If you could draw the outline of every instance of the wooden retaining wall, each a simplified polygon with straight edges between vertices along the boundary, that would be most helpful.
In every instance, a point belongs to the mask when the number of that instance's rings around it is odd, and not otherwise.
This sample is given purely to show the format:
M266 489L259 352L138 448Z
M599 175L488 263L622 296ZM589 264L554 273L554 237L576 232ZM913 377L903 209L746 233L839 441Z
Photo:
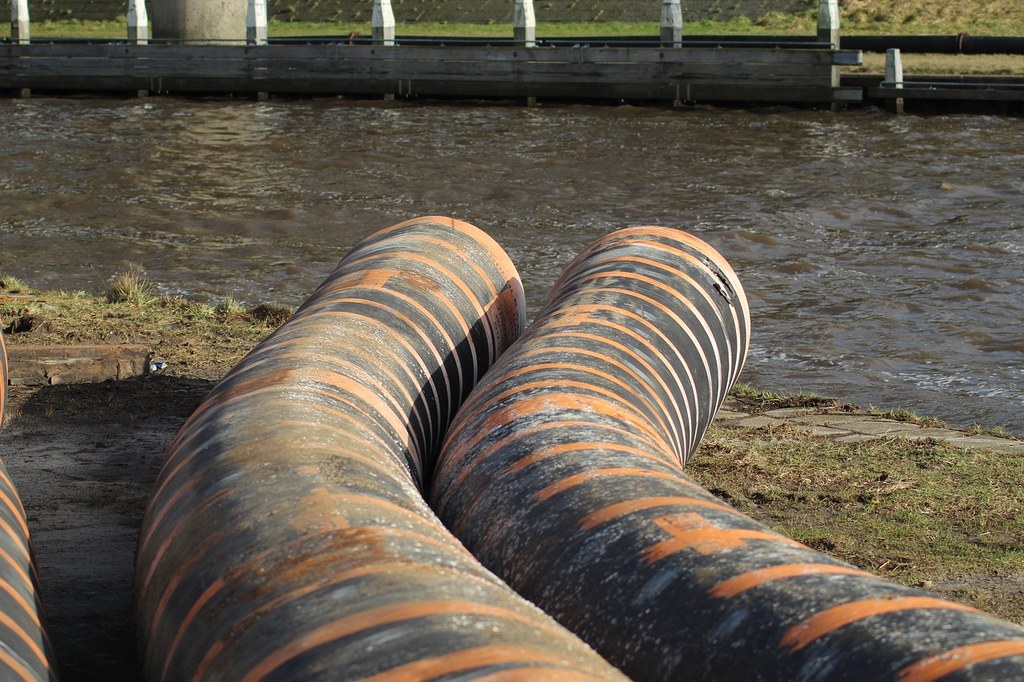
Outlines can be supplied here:
M593 47L585 45L544 47L433 45L365 45L340 43L319 44L213 45L46 43L0 45L0 89L60 92L251 93L370 96L496 98L561 98L591 100L664 100L678 102L760 102L827 103L848 99L851 91L838 88L837 63L859 63L861 53L835 50L827 46L779 48L701 46L697 47Z

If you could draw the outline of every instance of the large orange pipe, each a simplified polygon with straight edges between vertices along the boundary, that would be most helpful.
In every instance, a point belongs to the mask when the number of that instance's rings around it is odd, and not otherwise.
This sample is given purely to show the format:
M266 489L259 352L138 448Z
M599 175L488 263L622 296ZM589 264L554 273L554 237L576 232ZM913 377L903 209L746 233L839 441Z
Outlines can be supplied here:
M582 638L632 678L646 680L849 680L1024 679L1024 629L983 613L878 579L778 534L733 510L683 474L683 468L739 371L747 349L749 318L743 292L733 270L710 246L682 232L648 226L619 231L599 240L566 268L539 317L477 387L449 431L433 483L430 501L443 521L484 564Z
M39 593L34 555L24 509L4 462L0 459L0 680L56 680L55 660L45 627L45 619ZM2 332L0 332L0 427L3 422L8 376L8 360Z
M138 549L136 587L146 677L151 680L255 679L425 679L487 675L526 679L621 679L618 673L566 630L521 599L475 561L443 527L423 500L421 488L447 425L475 382L522 330L523 293L517 272L500 247L476 227L449 218L427 217L382 230L357 245L295 315L233 369L183 426L170 448L145 517Z

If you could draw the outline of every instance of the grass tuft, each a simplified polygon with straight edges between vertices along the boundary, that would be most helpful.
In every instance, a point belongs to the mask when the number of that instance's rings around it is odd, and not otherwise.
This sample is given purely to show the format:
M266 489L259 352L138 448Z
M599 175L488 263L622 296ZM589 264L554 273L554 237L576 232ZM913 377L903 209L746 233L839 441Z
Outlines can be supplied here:
M12 275L4 275L0 277L0 289L11 294L23 293L29 290L29 287L20 279Z
M106 296L109 303L126 303L134 305L147 305L155 299L154 286L145 277L141 266L134 264L129 264L127 270L114 276L111 280Z

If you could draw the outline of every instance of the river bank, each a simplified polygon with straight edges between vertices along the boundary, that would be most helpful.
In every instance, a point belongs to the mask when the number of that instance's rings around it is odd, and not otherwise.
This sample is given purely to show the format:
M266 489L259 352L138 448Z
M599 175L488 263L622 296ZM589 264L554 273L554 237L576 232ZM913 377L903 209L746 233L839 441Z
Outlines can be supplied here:
M141 376L91 383L12 386L0 450L27 510L52 637L64 679L137 680L131 599L134 551L145 505L166 449L178 428L225 372L290 313L289 307L269 305L247 306L155 296L144 280L129 278L103 296L80 293L20 292L0 299L0 328L7 328L12 357L27 345L146 344L158 365ZM1024 442L994 434L959 432L906 412L872 412L817 396L781 396L743 386L735 390L692 462L689 473L711 491L740 510L809 545L885 577L1024 622L1024 585L1019 538L1024 522Z

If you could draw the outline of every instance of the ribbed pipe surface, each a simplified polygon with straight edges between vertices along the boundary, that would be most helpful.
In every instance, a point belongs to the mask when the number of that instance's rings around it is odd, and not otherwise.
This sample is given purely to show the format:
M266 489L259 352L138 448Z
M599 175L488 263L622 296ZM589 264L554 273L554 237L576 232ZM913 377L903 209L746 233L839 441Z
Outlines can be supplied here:
M296 314L234 368L187 421L170 448L142 527L136 570L136 589L146 677L151 680L256 679L306 680L467 678L486 675L525 679L619 679L619 674L576 638L521 599L475 561L434 517L419 490L447 426L474 383L521 331L523 298L519 276L503 251L478 228L449 218L427 217L387 228L358 244Z
M55 660L45 627L45 619L39 595L37 575L25 512L5 464L0 459L0 680L56 680ZM3 423L8 375L8 360L2 332L0 334L0 427Z
M710 247L680 232L658 228L633 228L601 238L566 269L537 320L486 376L459 413L439 458L430 501L441 518L474 554L519 592L575 632L629 676L641 680L843 680L1024 679L1024 632L1017 626L966 607L883 581L771 531L729 507L683 474L683 467L738 373L746 353L749 324L745 298L731 268Z

